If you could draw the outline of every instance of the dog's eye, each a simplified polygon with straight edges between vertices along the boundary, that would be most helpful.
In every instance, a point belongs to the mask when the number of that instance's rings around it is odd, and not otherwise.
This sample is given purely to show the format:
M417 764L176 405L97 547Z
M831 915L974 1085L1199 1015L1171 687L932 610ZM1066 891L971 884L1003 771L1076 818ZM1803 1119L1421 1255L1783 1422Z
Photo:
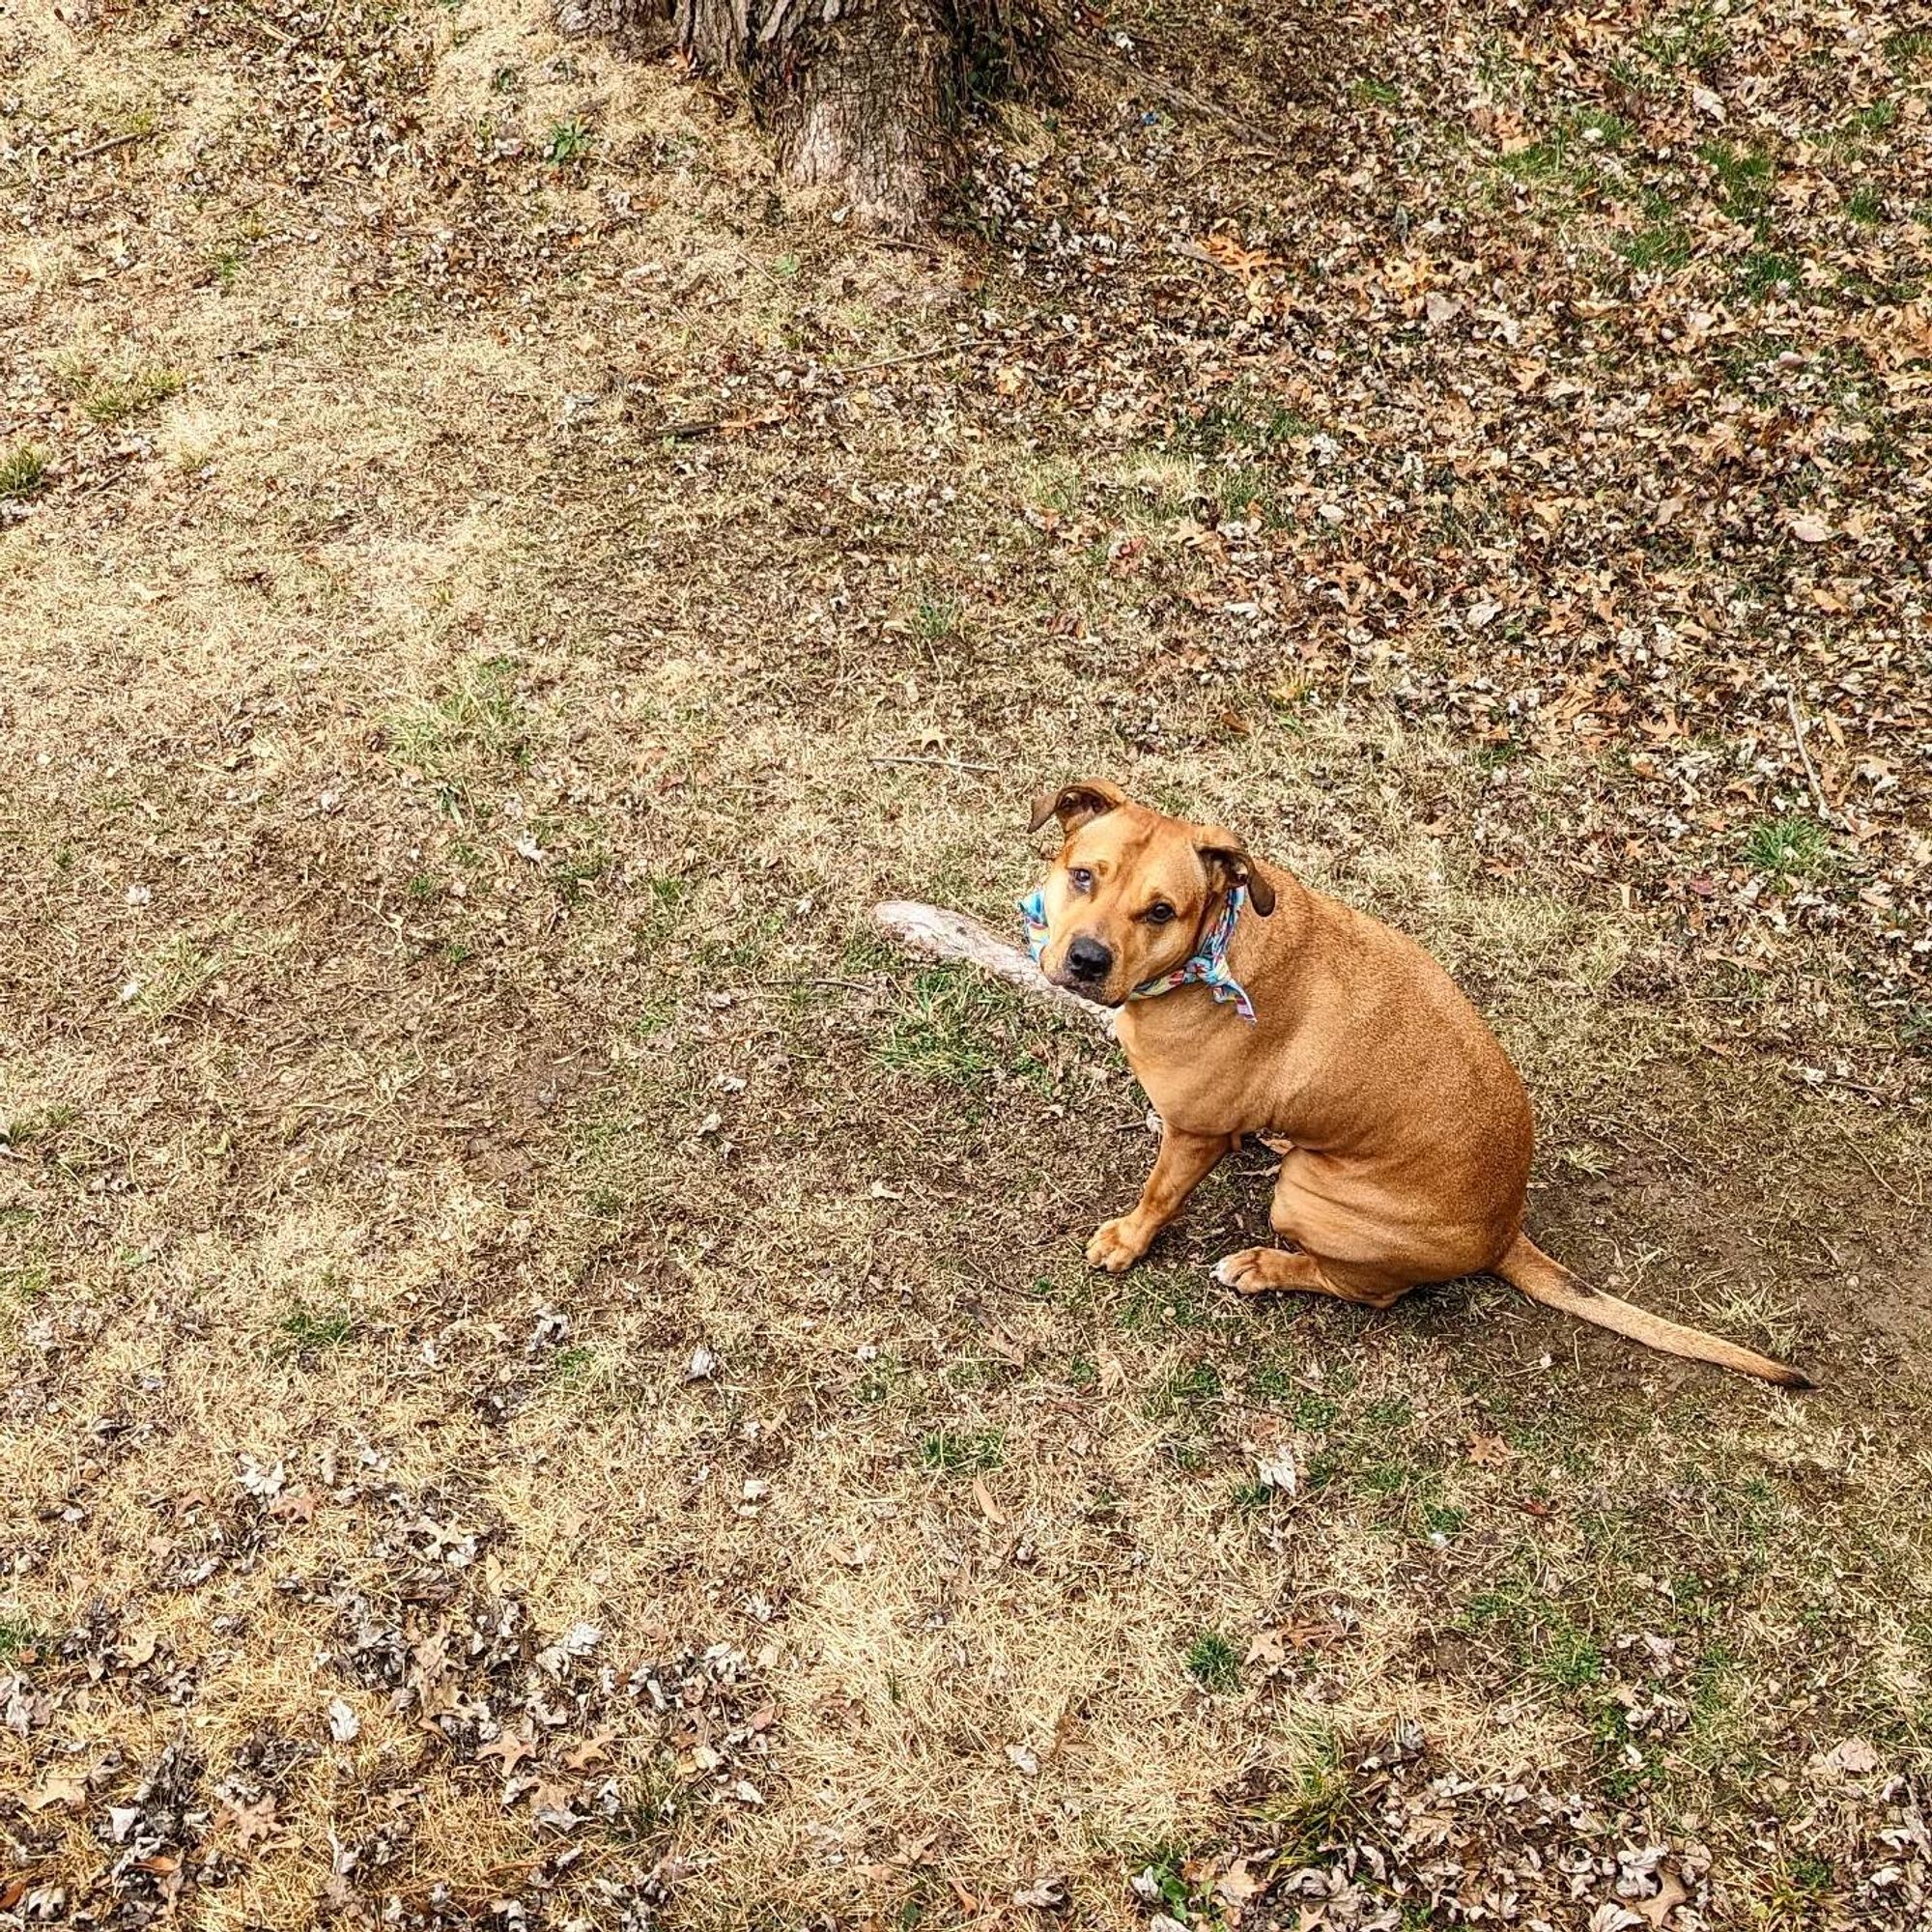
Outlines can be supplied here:
M1148 923L1156 925L1163 925L1176 918L1176 909L1165 901L1157 901L1148 908L1145 917Z
M1076 891L1083 893L1090 892L1093 884L1093 873L1089 868L1069 868L1068 877L1070 883Z

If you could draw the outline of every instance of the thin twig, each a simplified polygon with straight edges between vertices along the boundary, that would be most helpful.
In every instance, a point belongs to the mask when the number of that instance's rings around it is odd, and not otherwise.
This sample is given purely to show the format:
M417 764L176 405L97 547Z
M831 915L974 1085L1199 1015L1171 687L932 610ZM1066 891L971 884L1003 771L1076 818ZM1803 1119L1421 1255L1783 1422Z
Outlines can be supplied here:
M830 367L825 373L844 378L935 358L981 346L982 338L967 338L958 341L935 345L923 350L861 364Z
M68 157L71 162L83 161L128 145L158 137L163 130L156 128L125 133L105 139L76 152Z
M275 22L267 18L244 0L235 0L238 10L254 24L279 42L286 47L292 48L298 44L297 39Z
M994 765L935 756L882 754L873 756L872 761L875 765L927 767L984 774L996 773L1000 768Z
M765 415L731 418L713 418L652 426L645 434L668 440L687 440L718 432L732 432L776 426L786 418L781 413L774 412Z
M784 418L777 414L763 417L711 418L653 426L647 434L667 440L689 440L723 431L766 427ZM845 378L936 358L980 346L981 338L972 338L937 345L899 355L855 365L827 367L825 375Z
M1220 122L1243 133L1265 152L1282 158L1287 153L1268 131L1244 117L1120 56L1092 46L1075 46L1073 55L1094 65L1112 69L1127 77L1129 81L1172 105L1184 106L1197 114Z
M1637 1122L1633 1121L1625 1123L1676 1156L1695 1171L1702 1172L1700 1166L1686 1151L1670 1140Z
M1833 1126L1878 1183L1896 1200L1905 1205L1915 1206L1918 1205L1891 1184L1857 1141L1834 1116L1832 1121Z
M1791 1082L1802 1091L1812 1092L1823 1086L1833 1086L1889 1103L1898 1097L1895 1094L1876 1086L1827 1072L1820 1081L1815 1082L1795 1078Z
M1851 829L1845 817L1828 803L1821 781L1806 745L1803 721L1792 689L1787 685L1784 694L1795 741L1813 798L1821 818L1828 823L1837 823L1847 830Z

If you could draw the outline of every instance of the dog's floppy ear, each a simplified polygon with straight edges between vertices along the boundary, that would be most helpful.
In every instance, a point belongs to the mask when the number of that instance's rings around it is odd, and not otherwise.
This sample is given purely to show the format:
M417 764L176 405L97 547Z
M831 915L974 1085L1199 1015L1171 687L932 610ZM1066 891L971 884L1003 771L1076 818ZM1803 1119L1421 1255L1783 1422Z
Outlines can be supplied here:
M1072 781L1056 791L1044 791L1037 795L1033 803L1029 833L1037 833L1052 816L1059 819L1063 833L1069 835L1079 827L1127 802L1125 793L1110 781L1096 778Z
M1210 868L1217 868L1225 878L1246 889L1256 912L1264 918L1273 911L1276 901L1274 890L1250 858L1243 842L1234 834L1219 826L1202 828L1196 845L1199 855Z

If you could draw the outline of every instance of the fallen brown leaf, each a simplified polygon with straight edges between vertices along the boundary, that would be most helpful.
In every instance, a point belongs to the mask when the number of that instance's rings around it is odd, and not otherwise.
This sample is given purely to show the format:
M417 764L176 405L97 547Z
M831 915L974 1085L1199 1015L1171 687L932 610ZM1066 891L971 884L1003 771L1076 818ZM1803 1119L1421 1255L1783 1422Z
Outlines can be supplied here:
M1662 1928L1677 1906L1688 1901L1690 1894L1672 1870L1663 1867L1659 1873L1659 1891L1652 1897L1634 1902L1634 1910L1654 1928Z
M1067 1903L1067 1880L1063 1876L1042 1876L1030 1885L1016 1889L1011 1895L1012 1904L1045 1910L1057 1910Z
M565 1765L573 1772L586 1772L596 1765L610 1762L609 1747L616 1735L612 1728L604 1728L566 1754Z
M532 1809L565 1814L570 1811L574 1795L573 1787L566 1782L541 1779L535 1781L530 1795Z
M506 1776L514 1772L522 1762L534 1756L531 1745L524 1736L506 1729L493 1742L479 1748L476 1754L477 1763L492 1757L498 1759Z
M276 1801L271 1793L252 1803L226 1806L217 1814L216 1825L233 1827L239 1847L244 1849L257 1840L270 1838L277 1827Z
M1297 1620L1292 1623L1264 1630L1255 1637L1245 1662L1272 1667L1284 1662L1290 1651L1324 1648L1342 1640L1347 1634L1340 1625L1330 1620Z
M1259 1876L1249 1869L1251 1860L1241 1855L1230 1863L1228 1870L1215 1879L1213 1886L1214 1894L1223 1906L1223 1915L1231 1928L1238 1925L1243 1918L1246 1906L1266 1890L1269 1882L1265 1876Z
M55 1806L75 1806L85 1802L87 1788L83 1779L52 1774L26 1802L28 1810L38 1811Z

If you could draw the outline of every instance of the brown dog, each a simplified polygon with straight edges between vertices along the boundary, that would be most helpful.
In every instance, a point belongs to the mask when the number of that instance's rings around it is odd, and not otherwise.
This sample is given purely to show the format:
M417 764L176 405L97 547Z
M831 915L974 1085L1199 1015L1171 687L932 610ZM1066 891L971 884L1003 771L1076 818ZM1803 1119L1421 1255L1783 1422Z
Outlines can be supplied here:
M1027 907L1037 959L1051 981L1119 1010L1118 1037L1163 1126L1158 1157L1134 1209L1100 1226L1086 1249L1090 1264L1116 1273L1133 1265L1218 1160L1251 1132L1292 1141L1274 1188L1271 1226L1294 1247L1247 1248L1219 1262L1217 1277L1244 1293L1299 1289L1382 1309L1415 1286L1491 1270L1540 1302L1657 1348L1803 1390L1806 1378L1762 1355L1591 1289L1541 1251L1522 1231L1533 1131L1525 1089L1492 1032L1439 966L1407 937L1251 858L1234 833L1174 819L1133 803L1113 783L1086 779L1037 800L1031 831L1057 816L1065 838L1045 885Z

